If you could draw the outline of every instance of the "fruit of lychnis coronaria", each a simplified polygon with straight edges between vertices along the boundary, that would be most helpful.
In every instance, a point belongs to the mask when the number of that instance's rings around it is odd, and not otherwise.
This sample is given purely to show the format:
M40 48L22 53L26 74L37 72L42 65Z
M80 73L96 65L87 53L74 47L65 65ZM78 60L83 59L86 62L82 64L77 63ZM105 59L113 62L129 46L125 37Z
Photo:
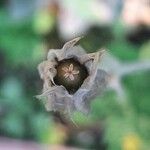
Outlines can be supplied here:
M92 99L93 99L105 89L107 82L108 76L105 71L98 68L98 65L101 57L105 50L101 50L97 52L87 54L84 49L79 46L74 45L82 38L78 37L68 42L64 45L62 49L50 49L48 53L47 60L39 64L38 68L40 76L43 81L43 90L42 94L36 97L44 101L45 106L48 111L56 111L60 112L64 114L69 114L75 111L79 111L85 114L89 113L90 107L90 103Z

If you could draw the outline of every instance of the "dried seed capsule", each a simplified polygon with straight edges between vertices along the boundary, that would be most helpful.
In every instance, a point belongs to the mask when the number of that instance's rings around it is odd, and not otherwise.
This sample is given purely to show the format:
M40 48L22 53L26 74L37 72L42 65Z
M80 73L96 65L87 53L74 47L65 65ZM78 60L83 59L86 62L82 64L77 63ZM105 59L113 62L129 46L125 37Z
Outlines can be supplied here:
M80 39L80 37L72 40L68 42L64 45L62 49L52 50L49 51L47 60L39 64L38 68L40 76L43 81L43 93L36 97L43 100L46 108L49 111L57 111L68 114L75 110L79 111L85 114L89 113L89 108L91 100L105 88L107 81L107 74L105 71L98 69L98 64L101 56L104 51L99 51L95 53L87 54L82 48L78 46L74 46Z
M66 59L58 62L58 64L56 68L57 72L57 74L54 78L54 83L55 81L56 85L62 85L67 89L70 94L72 94L76 92L81 86L85 79L86 77L87 79L88 73L88 72L85 66L79 63L76 59L72 58L68 59Z

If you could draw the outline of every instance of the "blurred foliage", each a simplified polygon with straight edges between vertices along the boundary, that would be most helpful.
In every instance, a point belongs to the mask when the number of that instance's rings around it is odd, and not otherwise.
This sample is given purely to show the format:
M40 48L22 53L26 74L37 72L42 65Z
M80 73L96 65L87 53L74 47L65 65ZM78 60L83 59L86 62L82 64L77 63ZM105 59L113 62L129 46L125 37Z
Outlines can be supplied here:
M3 20L0 24L0 47L2 52L3 50L6 59L6 63L11 61L11 65L16 65L23 64L28 65L29 62L32 66L33 65L41 58L42 58L44 51L41 50L42 46L39 46L43 44L42 43L40 37L35 34L32 28L32 23L30 20L26 22L25 20L23 23L12 21L9 17L9 15L3 12L4 11L0 12L0 19Z
M3 57L3 64L1 58L0 63L1 68L0 75L0 135L24 139L30 139L45 143L53 143L55 144L62 143L68 140L72 145L79 146L86 148L98 148L96 143L92 144L77 139L79 138L74 136L77 134L73 132L67 135L66 129L59 125L52 119L52 115L46 112L41 102L36 100L34 96L38 94L42 88L42 84L36 69L37 64L45 57L46 51L46 47L51 47L54 43L63 44L59 42L61 38L59 37L58 32L50 32L46 35L41 35L36 33L36 29L40 32L47 31L48 26L44 24L42 25L47 29L40 31L38 30L41 25L41 20L34 20L32 17L25 21L19 22L13 21L3 8L0 12L0 38L0 56ZM129 98L122 103L117 102L116 93L113 91L106 92L102 97L98 97L92 104L91 114L88 117L76 112L72 118L78 126L88 128L88 125L94 125L98 123L98 127L102 128L102 139L98 140L99 144L98 146L104 145L110 150L121 150L119 149L128 150L131 145L131 150L135 149L136 150L140 147L144 150L148 149L148 139L150 139L150 122L149 118L150 112L150 91L149 93L150 85L150 73L149 71L133 74L123 79L123 84ZM88 30L85 38L81 40L81 45L86 49L91 52L102 47L106 47L113 54L122 60L127 61L142 59L149 59L150 55L149 50L150 46L149 42L145 41L139 44L135 44L127 38L131 35L125 29L119 21L110 26L100 27L93 27ZM50 28L54 28L55 21L53 17L49 19L47 15L44 20L53 20ZM135 148L129 143L133 140ZM69 141L69 137L74 139ZM73 133L74 137L70 137ZM48 43L48 46L43 43ZM58 29L51 29L54 31ZM42 17L43 13L39 16Z

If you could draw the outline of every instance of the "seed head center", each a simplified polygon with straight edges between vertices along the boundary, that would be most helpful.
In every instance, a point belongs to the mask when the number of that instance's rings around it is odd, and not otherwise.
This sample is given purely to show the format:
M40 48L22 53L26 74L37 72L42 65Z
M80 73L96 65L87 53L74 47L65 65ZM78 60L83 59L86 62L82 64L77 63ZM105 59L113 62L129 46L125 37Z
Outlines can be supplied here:
M63 67L62 70L65 72L64 77L67 78L68 78L73 81L75 78L74 76L78 74L79 74L79 70L75 70L73 64L71 64L67 67Z

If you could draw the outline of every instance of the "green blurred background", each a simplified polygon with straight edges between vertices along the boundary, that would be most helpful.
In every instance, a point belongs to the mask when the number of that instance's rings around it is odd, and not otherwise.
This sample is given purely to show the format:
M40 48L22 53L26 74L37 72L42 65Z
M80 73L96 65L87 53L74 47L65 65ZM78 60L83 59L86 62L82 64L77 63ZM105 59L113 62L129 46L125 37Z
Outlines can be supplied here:
M148 150L150 146L150 77L150 6L148 1L132 0L134 1L124 0L69 0L1 0L0 3L0 137L6 137L23 141L34 141L35 143L53 145L64 145L68 147L73 147L86 149L109 150ZM42 92L42 83L37 70L37 65L46 58L48 50L52 48L61 48L65 42L75 37L85 35L79 44L89 52L95 51L104 46L110 53L109 59L111 63L106 62L110 69L109 71L112 76L111 85L101 97L97 97L92 103L92 108L89 117L76 112L72 118L78 127L75 126L59 114L51 112L46 112L42 102L38 101L34 96ZM132 65L134 61L135 71L130 71L126 74L119 74L120 70ZM0 138L0 150L3 150L2 143Z

